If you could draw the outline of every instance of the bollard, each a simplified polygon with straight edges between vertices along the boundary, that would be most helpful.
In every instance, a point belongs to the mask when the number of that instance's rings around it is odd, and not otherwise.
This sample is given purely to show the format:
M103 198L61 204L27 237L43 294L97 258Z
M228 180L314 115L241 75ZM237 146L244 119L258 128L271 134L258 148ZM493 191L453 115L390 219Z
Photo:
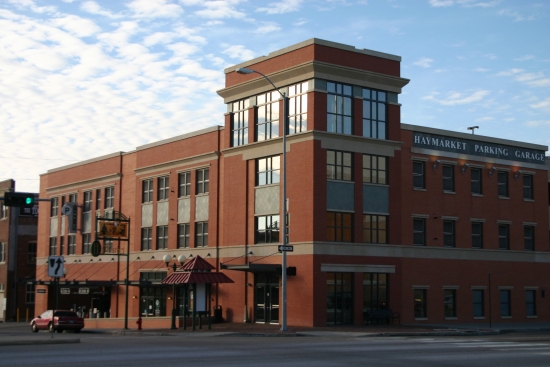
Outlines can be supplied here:
M138 325L138 329L136 330L139 330L137 331L142 330L142 320L141 316L137 318L136 324Z

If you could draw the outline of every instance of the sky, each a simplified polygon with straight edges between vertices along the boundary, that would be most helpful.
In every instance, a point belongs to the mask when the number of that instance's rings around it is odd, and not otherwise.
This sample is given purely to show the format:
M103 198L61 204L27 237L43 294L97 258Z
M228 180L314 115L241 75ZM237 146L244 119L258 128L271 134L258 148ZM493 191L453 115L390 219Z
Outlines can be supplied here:
M251 0L0 0L0 180L16 179L16 191L39 192L39 175L50 169L120 151L133 151L138 146L223 123L226 108L216 91L224 87L224 69L311 38L316 38L401 56L401 76L411 80L399 97L402 123L469 133L467 126L479 126L475 134L550 146L550 0L281 0L276 2Z

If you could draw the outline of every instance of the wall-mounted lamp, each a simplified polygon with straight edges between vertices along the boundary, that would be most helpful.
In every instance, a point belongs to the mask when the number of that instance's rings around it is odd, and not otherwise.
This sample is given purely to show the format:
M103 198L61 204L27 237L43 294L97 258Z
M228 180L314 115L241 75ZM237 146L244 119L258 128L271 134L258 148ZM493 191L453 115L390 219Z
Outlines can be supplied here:
M436 160L434 165L433 167L434 171L437 170L438 166L441 162L440 160Z
M516 181L520 178L519 177L523 172L520 170L518 170L514 176L514 178Z
M463 165L462 170L462 174L465 174L467 170L470 165L466 163L466 164Z
M247 286L252 287L252 284L251 283L247 283Z
M133 295L135 296L132 296L133 299L137 299L137 296Z
M206 258L211 257L211 254L209 253L204 257Z
M468 127L467 129L472 131L472 134L474 134L475 129L479 129L479 126L470 126L472 127Z
M496 170L496 168L494 167L492 167L489 172L489 177L492 177L494 173Z
M169 299L167 300L172 300L172 297L170 296L166 297Z

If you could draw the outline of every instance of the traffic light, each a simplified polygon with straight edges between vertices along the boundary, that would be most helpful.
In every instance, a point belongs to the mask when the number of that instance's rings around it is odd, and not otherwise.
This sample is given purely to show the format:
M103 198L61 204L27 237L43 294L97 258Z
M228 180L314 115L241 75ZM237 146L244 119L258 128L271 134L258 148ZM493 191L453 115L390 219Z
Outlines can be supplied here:
M35 193L13 192L4 192L4 205L9 207L32 208L35 204Z

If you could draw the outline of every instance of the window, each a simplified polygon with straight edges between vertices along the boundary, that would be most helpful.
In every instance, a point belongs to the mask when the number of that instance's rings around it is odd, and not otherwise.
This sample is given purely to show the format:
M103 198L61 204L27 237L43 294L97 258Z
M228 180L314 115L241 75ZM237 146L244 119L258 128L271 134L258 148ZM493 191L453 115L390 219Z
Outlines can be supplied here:
M59 244L60 252L59 250L59 255L62 256L64 255L64 236L61 236L60 239Z
M207 247L208 245L208 222L197 222L196 225L195 246L196 247Z
M196 171L197 179L197 194L201 194L208 193L209 191L209 170L210 169L206 168L204 169L200 169Z
M190 176L190 172L183 172L178 174L178 184L179 188L178 193L178 197L185 197L190 195L191 193L190 189L191 185Z
M288 87L289 105L289 118L288 134L293 134L307 131L307 100L308 82L304 82L299 84Z
M154 201L153 200L153 183L152 179L142 180L142 203L146 203Z
M114 187L106 187L105 190L105 207L106 209L110 208L114 208Z
M275 184L280 182L280 157L278 156L257 159L257 163L256 184L258 186L264 185Z
M270 92L257 96L257 116L256 137L256 141L263 141L279 136L279 99L280 95L278 91Z
M0 219L4 219L8 217L8 207L4 205L4 201L0 201Z
M426 222L424 218L414 218L413 221L413 244L416 245L425 246L426 244L426 228L425 226Z
M471 223L472 229L472 248L483 248L483 223L481 222L473 222Z
M68 255L74 255L76 250L76 236L74 235L69 235L68 238Z
M500 316L503 317L507 317L511 316L511 291L509 290L500 290Z
M58 214L58 212L59 198L57 197L53 198L51 198L51 205L50 216L53 217L57 216Z
M327 150L327 178L330 179L350 181L354 180L353 179L353 166L352 153L329 150Z
M231 147L240 146L248 143L248 117L249 99L238 101L233 103L233 117L232 128Z
M388 184L388 174L387 176L388 169L387 165L388 161L387 157L381 156L369 155L363 154L363 183Z
M532 175L524 174L523 177L523 195L524 199L530 200L534 200L533 189L533 177Z
M49 242L49 255L52 256L56 256L57 254L57 238L55 237L50 237Z
M335 133L352 135L352 86L331 82L327 82L327 131Z
M528 251L534 251L534 226L533 226L528 225L524 226L524 249Z
M414 289L414 317L417 318L427 318L427 290L425 289Z
M454 180L454 166L452 165L444 165L442 166L443 174L443 189L444 191L453 192L455 191Z
M387 97L386 92L379 91L368 89L363 89L362 93L363 97L363 136L371 138L382 139L387 139L386 125Z
M36 264L37 248L37 243L35 242L29 242L28 245L27 260L27 264Z
M509 248L509 225L507 224L499 224L499 249L506 250L510 249Z
M190 224L187 223L183 224L178 224L178 248L188 248L189 246L190 230L189 225Z
M25 302L29 304L35 303L35 284L31 283L26 283L25 286Z
M84 201L83 212L90 212L92 209L92 193L91 191L88 191L84 192Z
M536 290L526 290L526 316L535 316L537 315L536 310Z
M389 274L379 273L363 273L363 323L366 324L370 321L367 317L367 312L373 310L381 310L388 309L388 282Z
M0 242L0 263L2 263L6 262L7 258L6 254L7 250L7 246L6 242Z
M152 230L149 226L148 228L142 228L141 231L141 250L143 251L152 249Z
M417 161L413 161L413 188L418 189L425 189L425 162Z
M71 194L67 197L69 198L69 202L71 202L76 203L77 201L77 194L75 193L73 194Z
M444 292L444 313L445 317L452 318L453 318L457 317L456 308L456 290L452 289L445 289Z
M476 317L484 317L484 290L473 290L473 316Z
M478 168L471 168L471 192L472 194L481 195L482 193L482 170Z
M443 228L444 246L447 247L455 247L455 221L453 220L444 220L443 223Z
M101 208L101 189L96 189L96 208L95 208L98 212Z
M508 172L499 171L498 174L498 196L501 197L508 197Z
M82 247L82 254L87 254L91 253L91 234L83 234L82 237L82 242L83 240Z
M353 273L326 273L327 281L327 325L349 324L353 324Z
M279 224L280 216L278 215L272 215L268 216L264 216L256 217L256 243L275 243L280 242L280 228Z
M157 249L166 249L168 246L168 226L157 226Z
M327 241L348 242L353 242L353 214L349 213L327 212Z
M158 187L158 191L157 200L165 200L169 199L169 194L170 190L169 185L169 179L168 175L163 177L159 177L157 181Z
M367 214L363 216L363 243L377 243L388 244L388 216L382 215L375 215Z

